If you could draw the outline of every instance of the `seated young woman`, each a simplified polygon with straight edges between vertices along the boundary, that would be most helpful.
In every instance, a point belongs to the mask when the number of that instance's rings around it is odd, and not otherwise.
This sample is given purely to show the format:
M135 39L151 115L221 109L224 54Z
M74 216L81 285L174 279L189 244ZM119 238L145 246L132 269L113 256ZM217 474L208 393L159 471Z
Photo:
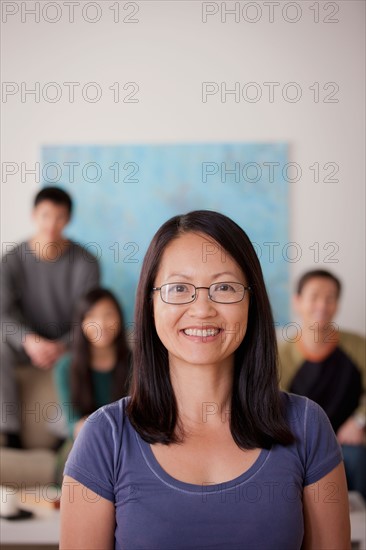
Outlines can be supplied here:
M122 309L113 293L103 288L94 288L81 297L76 305L73 321L72 344L70 352L61 357L53 370L55 384L69 435L58 452L56 463L56 482L61 486L63 469L68 455L77 436L89 415L101 407L127 395L130 375L131 354L128 346Z

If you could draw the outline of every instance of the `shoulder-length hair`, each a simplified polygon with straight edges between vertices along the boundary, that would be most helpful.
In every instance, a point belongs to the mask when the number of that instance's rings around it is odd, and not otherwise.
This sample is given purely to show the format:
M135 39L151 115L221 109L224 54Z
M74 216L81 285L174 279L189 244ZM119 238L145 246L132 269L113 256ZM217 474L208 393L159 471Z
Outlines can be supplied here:
M295 440L286 422L279 388L277 368L278 356L274 322L260 264L254 248L246 233L231 219L220 213L207 210L199 210L173 217L163 224L154 236L143 261L137 292L135 308L135 341L130 400L126 409L131 424L146 442L167 444L181 442L175 432L177 421L179 425L177 404L169 373L168 353L157 335L153 318L152 290L163 253L170 242L189 232L203 234L216 243L240 266L251 288L247 330L243 341L235 352L233 385L230 420L230 429L234 440L239 447L246 449L261 447L268 449L275 442L286 445Z
M70 381L71 387L71 399L72 403L82 415L89 415L97 409L93 387L92 379L91 360L91 346L82 329L82 324L87 314L96 303L103 299L108 299L113 303L118 313L120 324L120 328L115 337L116 347L116 364L114 369L111 401L115 401L127 394L130 375L130 352L128 347L124 323L124 319L122 310L114 294L108 290L103 288L94 288L88 292L78 300L74 313L73 324L73 342L71 350Z

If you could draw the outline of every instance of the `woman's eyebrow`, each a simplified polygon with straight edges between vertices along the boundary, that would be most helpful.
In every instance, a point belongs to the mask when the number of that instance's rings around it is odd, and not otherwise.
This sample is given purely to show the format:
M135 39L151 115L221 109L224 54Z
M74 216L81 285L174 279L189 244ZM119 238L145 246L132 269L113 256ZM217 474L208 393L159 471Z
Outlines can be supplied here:
M215 279L222 276L227 275L231 276L235 278L237 278L237 274L234 273L230 271L225 271L227 272L222 272L212 275L213 279Z
M169 279L174 277L178 277L182 278L187 279L193 278L188 275L186 275L182 273L173 273L171 274L166 278Z
M219 277L226 275L228 275L235 278L236 280L237 276L237 275L230 271L225 271L227 272L222 272L211 275L212 279L216 279ZM172 273L166 278L169 279L174 277L178 277L186 279L192 279L193 277L183 273Z

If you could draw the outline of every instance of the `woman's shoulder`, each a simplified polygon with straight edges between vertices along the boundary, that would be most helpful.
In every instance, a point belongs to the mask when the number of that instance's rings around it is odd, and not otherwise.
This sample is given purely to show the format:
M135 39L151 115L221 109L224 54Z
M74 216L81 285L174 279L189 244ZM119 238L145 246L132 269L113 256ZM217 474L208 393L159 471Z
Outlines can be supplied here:
M132 398L128 395L121 398L117 400L102 406L101 408L91 414L95 415L98 411L102 412L106 415L112 417L116 417L120 418L121 416L125 417L126 413L126 408L129 401Z
M94 425L94 429L103 430L106 425L111 427L113 432L120 431L123 427L126 417L126 408L131 396L126 396L102 406L97 409L87 418L86 423Z
M70 476L103 497L113 501L115 497L114 490L115 476L123 446L125 410L129 397L127 396L101 407L88 416L77 436L64 468L64 473Z
M315 421L328 424L329 420L324 410L316 402L305 396L299 395L290 392L282 391L280 392L284 413L286 420L289 424L291 429L299 434L304 435L309 428L310 430Z
M281 392L281 397L284 403L286 417L290 428L295 436L296 442L291 448L296 448L298 457L299 457L304 469L304 486L314 483L327 474L341 462L343 458L341 449L328 417L320 405L307 397L285 392Z
M306 410L309 405L310 399L304 396L285 391L280 391L280 395L283 406L286 416L292 419L298 417L298 413L301 412L305 415Z
M315 442L322 438L324 441L333 440L336 444L336 437L329 419L323 408L319 404L305 396L298 395L288 392L281 392L281 397L284 404L284 412L288 425L295 436L298 444L303 445L308 445L311 441ZM335 443L334 447L338 447Z
M74 446L79 447L82 441L92 450L93 446L104 445L110 449L114 447L118 447L122 442L126 417L126 407L130 397L126 396L118 400L102 406L97 409L87 417L77 437Z

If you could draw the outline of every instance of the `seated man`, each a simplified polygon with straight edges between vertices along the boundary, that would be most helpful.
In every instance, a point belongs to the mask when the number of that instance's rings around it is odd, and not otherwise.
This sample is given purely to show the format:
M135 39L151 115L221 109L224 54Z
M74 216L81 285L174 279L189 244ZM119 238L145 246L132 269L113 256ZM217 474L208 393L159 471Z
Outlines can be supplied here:
M1 260L1 371L0 398L1 414L0 429L3 446L22 447L19 435L20 425L20 415L18 397L14 373L15 365L21 363L30 363L39 369L50 369L69 346L72 337L71 324L73 305L82 294L99 285L99 269L98 260L84 248L63 236L63 231L70 219L72 208L71 198L65 191L56 187L45 187L37 194L34 201L33 218L36 229L34 236L6 251Z
M337 311L341 289L340 281L327 270L315 270L305 273L299 280L293 303L301 322L301 334L292 342L279 343L279 355L280 385L283 390L306 396L318 403L326 412L342 447L349 489L360 491L366 499L366 435L365 428L366 422L365 399L366 376L365 369L365 339L355 334L339 330L336 324L332 321Z

